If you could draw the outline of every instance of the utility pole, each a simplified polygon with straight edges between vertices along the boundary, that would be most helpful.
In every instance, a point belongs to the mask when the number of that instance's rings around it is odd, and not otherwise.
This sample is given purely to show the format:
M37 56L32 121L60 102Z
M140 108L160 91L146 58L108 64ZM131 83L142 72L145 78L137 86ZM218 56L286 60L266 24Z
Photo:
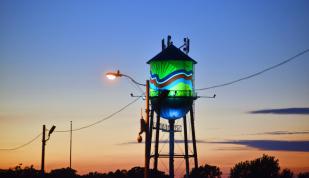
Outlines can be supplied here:
M145 92L146 98L146 116L145 121L146 125L145 132L145 163L144 178L149 178L149 174L150 156L150 143L151 145L149 130L150 130L149 127L149 80L146 80L146 94Z
M42 151L41 166L41 171L42 175L44 175L45 169L45 148L46 142L45 135L46 127L47 126L43 125L42 140Z
M70 169L72 169L72 121L70 121Z
M52 126L48 133L48 137L47 140L45 135L46 130L46 126L44 125L43 124L42 140L42 152L41 167L41 172L42 176L44 176L45 170L45 150L46 142L50 139L50 135L52 134L56 127L57 126Z

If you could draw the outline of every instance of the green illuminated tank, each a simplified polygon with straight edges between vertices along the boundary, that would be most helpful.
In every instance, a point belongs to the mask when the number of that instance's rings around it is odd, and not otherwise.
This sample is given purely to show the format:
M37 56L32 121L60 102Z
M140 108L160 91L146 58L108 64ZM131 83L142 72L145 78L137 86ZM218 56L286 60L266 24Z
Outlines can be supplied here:
M161 117L167 119L177 119L183 117L189 110L192 105L193 101L196 97L194 90L194 66L197 62L190 57L178 48L171 44L167 48L163 49L160 53L147 62L147 64L150 64L150 98L152 106L155 110L158 115L159 113Z

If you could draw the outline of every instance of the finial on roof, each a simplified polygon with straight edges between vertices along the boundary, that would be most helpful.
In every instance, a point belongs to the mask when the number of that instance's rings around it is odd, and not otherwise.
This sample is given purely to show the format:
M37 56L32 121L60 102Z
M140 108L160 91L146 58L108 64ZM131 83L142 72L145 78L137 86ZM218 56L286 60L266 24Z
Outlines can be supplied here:
M168 35L167 40L167 46L173 45L172 44L171 37L172 36Z

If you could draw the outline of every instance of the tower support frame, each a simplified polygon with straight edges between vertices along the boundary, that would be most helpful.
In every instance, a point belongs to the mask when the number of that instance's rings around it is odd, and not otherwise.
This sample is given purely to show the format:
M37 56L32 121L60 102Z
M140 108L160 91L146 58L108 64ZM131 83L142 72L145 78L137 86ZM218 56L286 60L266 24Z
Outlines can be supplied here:
M185 151L184 154L175 154L174 151L174 145L175 141L174 138L174 134L175 120L169 120L169 154L160 154L159 152L160 134L160 124L161 120L160 116L161 115L156 112L156 122L150 130L152 133L155 129L154 146L154 153L149 155L149 163L151 158L153 158L153 168L154 170L158 170L158 159L161 158L168 158L169 160L169 172L170 178L174 178L174 159L185 159L185 173L186 177L189 177L190 165L189 163L190 159L194 159L194 168L198 168L197 148L196 143L195 130L195 126L194 122L195 120L193 107L190 107L189 112L190 119L188 119L186 115L182 118L183 120L183 127L184 137L183 139ZM189 151L188 130L189 130L187 124L188 120L189 121L191 125L191 129L192 143L193 153L189 155ZM150 121L153 121L154 117L154 114L150 114ZM151 147L149 147L149 153L151 153ZM153 134L151 133L150 133L151 136Z

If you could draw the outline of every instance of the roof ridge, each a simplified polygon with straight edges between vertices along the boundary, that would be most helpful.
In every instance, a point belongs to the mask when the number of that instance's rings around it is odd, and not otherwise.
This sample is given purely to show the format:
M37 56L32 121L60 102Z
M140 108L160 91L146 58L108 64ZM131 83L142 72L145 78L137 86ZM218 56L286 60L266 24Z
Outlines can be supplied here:
M182 51L178 48L172 44L167 47L167 48L163 50L147 62L147 64L151 64L149 63L153 61L164 60L172 60L170 59L177 60L184 60L191 61L195 64L197 63L196 61Z

